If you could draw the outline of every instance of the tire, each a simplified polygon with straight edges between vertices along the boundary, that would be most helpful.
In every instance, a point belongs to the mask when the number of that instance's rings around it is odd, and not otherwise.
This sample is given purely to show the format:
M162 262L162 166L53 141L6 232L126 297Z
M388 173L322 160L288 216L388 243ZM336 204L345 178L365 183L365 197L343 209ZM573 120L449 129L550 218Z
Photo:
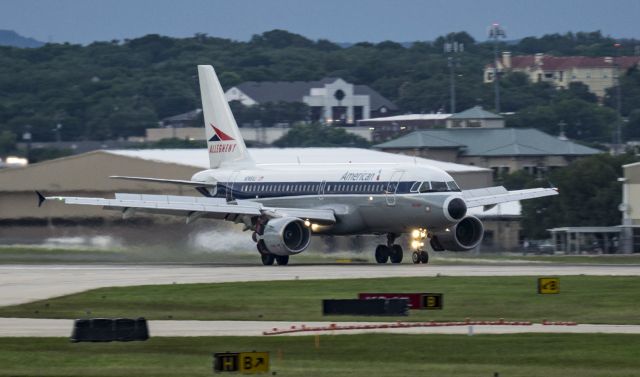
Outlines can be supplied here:
M269 254L269 252L265 245L264 240L259 240L256 245L258 251L261 255L268 254Z
M273 265L275 260L275 256L271 254L261 254L261 258L263 265Z
M382 264L386 263L389 258L390 251L388 247L385 245L378 245L376 248L375 254L375 258L377 263Z
M424 250L420 252L420 262L426 264L428 263L429 259L429 255L426 250L425 252Z
M398 264L402 262L403 258L403 250L401 246L396 244L394 244L391 249L390 255L390 259L391 263Z
M412 262L415 264L419 264L421 262L420 255L417 251L414 251L412 254Z
M285 256L276 255L275 258L277 264L283 266L288 264L289 260L289 255L283 255Z

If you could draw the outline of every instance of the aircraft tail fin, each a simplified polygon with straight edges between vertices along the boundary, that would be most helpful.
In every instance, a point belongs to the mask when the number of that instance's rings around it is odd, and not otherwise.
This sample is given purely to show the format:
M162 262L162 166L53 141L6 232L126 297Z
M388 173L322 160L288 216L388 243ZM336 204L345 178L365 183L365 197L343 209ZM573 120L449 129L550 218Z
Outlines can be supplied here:
M199 65L198 70L202 104L206 132L207 146L211 168L218 168L222 166L230 166L247 167L256 165L248 153L247 149L216 74L212 66L208 65Z

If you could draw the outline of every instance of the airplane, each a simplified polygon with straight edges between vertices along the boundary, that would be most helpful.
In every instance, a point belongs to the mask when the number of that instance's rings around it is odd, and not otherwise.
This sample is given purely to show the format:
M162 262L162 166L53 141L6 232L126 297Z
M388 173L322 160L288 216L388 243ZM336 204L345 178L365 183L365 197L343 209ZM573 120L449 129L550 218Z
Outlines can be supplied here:
M486 210L500 203L535 198L559 194L556 188L539 188L510 191L501 186L462 191L448 172L426 165L384 164L368 163L312 165L300 164L265 166L256 163L249 154L214 69L208 65L198 65L198 71L210 169L198 172L188 180L141 177L113 176L109 178L186 186L194 188L200 196L147 195L143 194L117 193L113 199L105 198L45 196L37 192L40 207L45 200L60 200L66 204L100 206L105 209L121 211L124 219L139 213L165 214L183 216L190 223L201 218L221 219L245 225L243 230L251 230L263 265L288 265L290 256L306 251L313 235L358 235L363 234L386 235L387 242L376 246L375 259L377 263L401 263L404 255L402 247L394 241L403 234L411 234L412 262L428 264L429 256L424 245L427 239L434 251L465 251L477 247L483 238L484 228L479 218L467 214L467 208L482 207Z

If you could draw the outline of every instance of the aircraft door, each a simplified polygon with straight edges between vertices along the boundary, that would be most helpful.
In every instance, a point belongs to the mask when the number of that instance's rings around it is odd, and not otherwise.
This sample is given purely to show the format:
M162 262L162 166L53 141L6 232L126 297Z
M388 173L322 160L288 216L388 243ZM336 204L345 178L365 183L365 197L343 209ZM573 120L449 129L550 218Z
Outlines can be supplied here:
M394 171L392 174L385 191L385 194L387 205L391 206L395 206L396 202L396 197L395 197L399 182L404 172L402 171Z
M318 191L318 196L319 200L323 200L324 198L324 194L326 183L326 181L324 180L320 183Z
M231 173L226 189L226 199L227 201L231 201L235 199L233 196L233 189L235 185L235 181L239 173L239 171L235 171Z

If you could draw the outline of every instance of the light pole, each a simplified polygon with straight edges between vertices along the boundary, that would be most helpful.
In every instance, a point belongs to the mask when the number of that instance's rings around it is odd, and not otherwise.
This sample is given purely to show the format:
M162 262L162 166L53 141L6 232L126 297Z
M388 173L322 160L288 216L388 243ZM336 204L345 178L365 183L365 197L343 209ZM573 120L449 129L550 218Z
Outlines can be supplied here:
M450 110L451 114L456 114L456 103L455 80L455 68L458 62L454 55L456 53L464 51L464 45L455 41L450 43L448 42L444 44L444 53L449 55L447 58L450 76Z
M614 47L616 50L616 54L614 66L614 74L616 82L616 109L617 113L616 126L614 134L614 143L613 154L616 155L620 154L622 151L622 117L621 92L620 69L619 59L620 57L620 50L621 44L615 42Z
M499 86L498 63L498 42L500 38L506 38L506 33L504 29L500 27L499 23L493 23L489 30L489 39L492 39L494 42L494 75L493 75L495 95L495 109L497 113L500 113L500 90Z
M25 141L27 146L26 155L27 161L29 160L31 147L32 137L31 131L32 127L31 125L26 125L22 137L24 142Z
M53 130L56 134L56 141L58 144L61 143L61 134L62 124L58 123L54 129Z

